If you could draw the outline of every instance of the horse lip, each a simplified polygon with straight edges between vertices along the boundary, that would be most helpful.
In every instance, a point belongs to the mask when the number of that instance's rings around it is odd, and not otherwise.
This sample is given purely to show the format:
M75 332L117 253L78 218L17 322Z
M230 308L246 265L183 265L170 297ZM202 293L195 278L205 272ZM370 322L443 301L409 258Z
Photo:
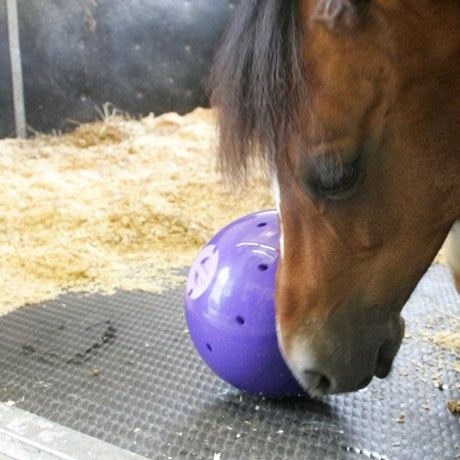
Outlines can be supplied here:
M398 352L402 342L404 335L405 327L405 323L403 318L400 315L397 320L399 328L399 333L397 337L391 340L388 340L383 343L380 349L378 354L376 367L374 372L377 377L382 379L387 377L391 371L394 359Z
M367 387L369 385L373 378L373 375L370 376L362 380L358 386L358 389L361 389Z
M396 347L396 351L389 354L388 352L390 347L394 349L394 342L390 346L390 341L384 343L380 350L378 355L377 362L374 373L376 377L382 379L387 377L391 371L394 358L400 346Z
M382 365L377 366L376 370L375 371L375 376L381 379L386 378L389 374L392 368L392 367L391 363L390 365L386 365L380 366Z

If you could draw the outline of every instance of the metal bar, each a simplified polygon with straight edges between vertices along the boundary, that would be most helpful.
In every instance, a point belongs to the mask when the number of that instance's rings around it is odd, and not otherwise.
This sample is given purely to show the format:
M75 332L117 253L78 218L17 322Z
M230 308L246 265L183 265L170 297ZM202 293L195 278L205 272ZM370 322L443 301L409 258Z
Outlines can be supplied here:
M10 57L12 80L13 98L16 132L17 137L26 138L26 122L24 98L24 93L22 68L19 33L17 0L6 0L7 16Z
M89 436L22 410L0 402L0 460L4 458L19 459L50 460L146 460L143 457L98 439Z

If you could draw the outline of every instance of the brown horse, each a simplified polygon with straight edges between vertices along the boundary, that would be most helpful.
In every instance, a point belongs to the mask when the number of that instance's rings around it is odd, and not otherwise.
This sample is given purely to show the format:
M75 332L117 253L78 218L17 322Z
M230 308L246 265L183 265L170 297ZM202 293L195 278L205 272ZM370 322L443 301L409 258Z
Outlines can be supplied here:
M212 77L212 99L219 112L221 167L231 178L246 178L249 165L262 159L272 177L280 215L281 251L277 279L276 307L280 346L291 370L312 396L357 390L367 385L374 376L386 377L402 341L405 324L399 313L413 290L429 266L460 213L460 0L241 0L216 59ZM458 253L460 234L451 241Z

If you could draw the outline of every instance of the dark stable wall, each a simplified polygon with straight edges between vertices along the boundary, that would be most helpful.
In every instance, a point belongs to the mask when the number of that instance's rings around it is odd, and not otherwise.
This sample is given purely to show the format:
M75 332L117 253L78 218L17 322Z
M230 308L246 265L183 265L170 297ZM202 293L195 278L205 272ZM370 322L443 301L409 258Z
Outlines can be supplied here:
M84 122L99 118L97 107L101 110L104 103L110 102L112 106L136 116L152 112L157 115L169 111L185 113L196 107L208 105L205 88L212 60L227 22L237 2L224 0L18 0L19 20L27 124L36 131L68 130L74 126L73 121ZM4 2L0 2L0 137L14 135L10 71Z

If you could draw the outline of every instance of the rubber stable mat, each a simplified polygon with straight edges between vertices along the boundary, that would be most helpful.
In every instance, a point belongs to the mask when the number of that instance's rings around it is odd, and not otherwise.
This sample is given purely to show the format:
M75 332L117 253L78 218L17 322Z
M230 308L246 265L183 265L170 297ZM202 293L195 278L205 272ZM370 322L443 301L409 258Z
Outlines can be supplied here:
M459 298L454 290L448 270L434 265L425 276L405 308L408 331L390 377L384 380L375 379L369 387L356 393L327 397L319 401L303 400L269 400L240 392L213 375L197 355L188 336L183 315L183 290L176 290L163 295L154 295L141 292L120 292L110 296L66 294L54 301L21 309L0 318L0 401L13 401L19 407L80 431L151 458L248 459L347 459L351 458L396 459L448 459L460 456L460 426L458 417L448 411L447 401L459 398L459 377L452 367L455 356L432 344L426 337L440 331L452 331L459 314Z

